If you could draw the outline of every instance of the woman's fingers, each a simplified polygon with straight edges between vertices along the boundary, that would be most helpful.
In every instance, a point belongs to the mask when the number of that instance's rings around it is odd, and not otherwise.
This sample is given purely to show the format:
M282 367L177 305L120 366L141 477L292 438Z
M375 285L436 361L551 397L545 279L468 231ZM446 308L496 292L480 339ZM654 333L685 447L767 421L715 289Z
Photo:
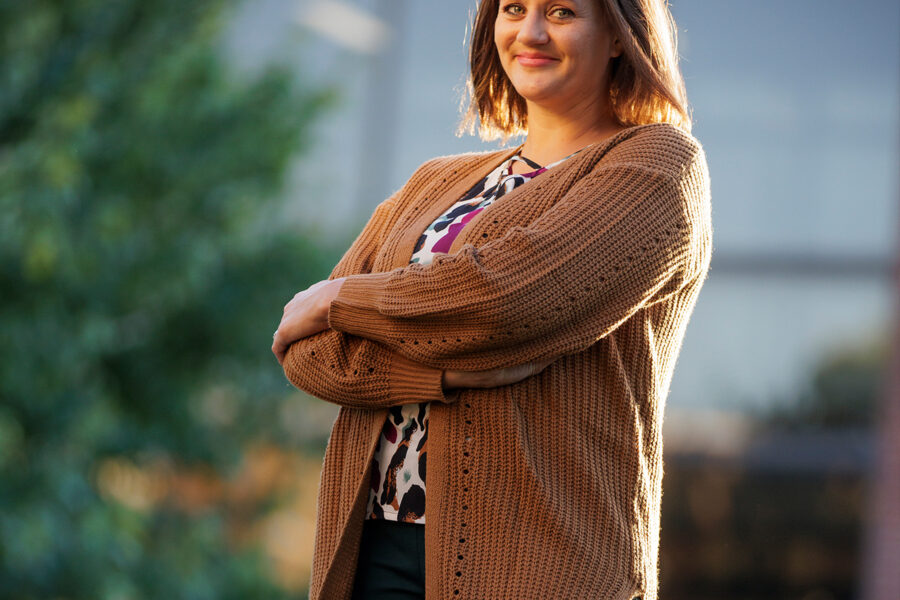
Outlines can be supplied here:
M549 358L542 361L538 361L531 363L534 369L532 374L537 374L541 372L556 360L556 357L552 358Z
M285 304L281 321L277 330L273 336L272 350L281 365L282 364L288 348L295 341L314 334L328 328L328 315L330 303L337 294L346 278L338 278L334 280L323 280L316 283L305 290L296 293L290 301Z
M286 348L280 345L273 344L272 350L275 355L279 365L283 365L284 359L286 355Z
M279 335L280 327L273 336L272 352L276 357L280 365L282 365L290 342L285 343L283 334Z
M459 388L489 388L516 383L541 372L556 359L551 358L524 364L484 371L466 371L444 370L443 382L446 389Z

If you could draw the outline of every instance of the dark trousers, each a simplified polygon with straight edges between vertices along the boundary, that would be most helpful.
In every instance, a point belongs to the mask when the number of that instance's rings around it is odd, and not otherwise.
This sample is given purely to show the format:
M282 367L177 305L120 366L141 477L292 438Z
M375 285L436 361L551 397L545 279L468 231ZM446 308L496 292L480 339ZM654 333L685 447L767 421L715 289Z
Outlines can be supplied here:
M352 600L423 600L425 595L425 556L424 525L380 519L365 519L364 524L353 590Z

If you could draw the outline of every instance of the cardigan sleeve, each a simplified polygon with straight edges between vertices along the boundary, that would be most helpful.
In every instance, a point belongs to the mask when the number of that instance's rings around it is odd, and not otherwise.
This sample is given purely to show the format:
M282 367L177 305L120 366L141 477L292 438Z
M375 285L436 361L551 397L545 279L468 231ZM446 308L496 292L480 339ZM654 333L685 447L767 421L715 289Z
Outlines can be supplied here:
M329 321L331 328L379 342L415 361L439 368L470 370L490 369L580 352L603 338L641 309L672 296L694 278L705 275L712 249L707 169L702 147L677 176L645 165L624 164L598 165L530 225L510 228L504 235L479 247L467 244L452 256L436 257L430 265L414 264L383 273L348 277L330 306ZM524 190L518 202L529 202Z
M345 332L328 329L294 342L288 349L283 364L285 375L294 386L320 399L348 408L378 408L416 402L431 401L454 402L456 397L455 392L442 390L442 369L430 367L410 359L382 344ZM369 221L333 270L329 279L358 274L370 273L375 256L396 217L395 205L398 197L404 190L419 183L421 179L414 174L403 188L377 206ZM417 173L424 171L421 166Z

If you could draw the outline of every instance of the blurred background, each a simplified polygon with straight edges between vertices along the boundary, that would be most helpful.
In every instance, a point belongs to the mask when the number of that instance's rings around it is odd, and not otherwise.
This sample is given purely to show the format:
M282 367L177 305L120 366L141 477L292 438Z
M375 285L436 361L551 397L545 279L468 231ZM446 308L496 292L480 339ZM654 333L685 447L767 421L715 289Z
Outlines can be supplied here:
M465 41L475 3L396 0L0 1L0 599L306 598L319 469L336 408L290 387L268 349L283 305L296 292L326 277L375 207L431 156L499 147L455 133L467 70ZM697 137L706 149L711 174L715 247L710 274L688 329L666 407L660 596L668 600L709 599L894 600L900 596L900 423L897 248L900 196L900 5L890 0L717 2L671 1Z

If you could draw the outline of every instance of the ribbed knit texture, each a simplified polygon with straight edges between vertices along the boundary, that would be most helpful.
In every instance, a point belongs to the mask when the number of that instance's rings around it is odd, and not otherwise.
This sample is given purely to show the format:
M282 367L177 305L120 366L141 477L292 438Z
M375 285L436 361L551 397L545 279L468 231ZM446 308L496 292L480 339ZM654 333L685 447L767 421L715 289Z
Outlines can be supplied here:
M330 329L292 344L284 364L287 377L299 388L341 407L326 449L320 483L310 599L350 599L367 497L371 457L389 405L431 401L426 528L427 599L656 599L658 594L658 550L663 468L661 431L665 401L687 324L707 274L713 248L709 180L703 148L695 138L666 123L630 127L500 198L467 225L447 254L427 265L407 264L420 231L479 179L516 150L444 156L425 162L402 188L381 204L330 277L349 276L330 308ZM442 369L484 370L553 357L557 360L538 375L506 387L442 391Z

